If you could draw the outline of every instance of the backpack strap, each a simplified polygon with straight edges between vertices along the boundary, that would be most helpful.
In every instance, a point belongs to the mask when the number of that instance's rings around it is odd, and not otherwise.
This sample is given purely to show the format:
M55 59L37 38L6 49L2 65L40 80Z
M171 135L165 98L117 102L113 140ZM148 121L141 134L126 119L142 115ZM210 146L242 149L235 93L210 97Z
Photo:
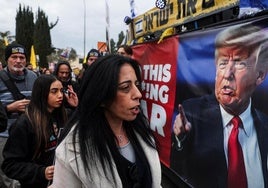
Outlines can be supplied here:
M14 81L13 82L9 76L6 71L2 70L0 72L0 77L1 79L4 83L10 92L11 92L14 99L15 100L20 100L25 98L25 97L19 90L15 84Z

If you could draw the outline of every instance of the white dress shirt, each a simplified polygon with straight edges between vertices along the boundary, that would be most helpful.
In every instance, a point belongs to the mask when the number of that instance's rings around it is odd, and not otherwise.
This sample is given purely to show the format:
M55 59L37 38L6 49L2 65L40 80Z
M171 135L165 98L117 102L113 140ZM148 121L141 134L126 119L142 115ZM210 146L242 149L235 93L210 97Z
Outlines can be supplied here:
M264 186L264 182L261 161L261 157L258 143L256 130L253 124L253 118L251 112L251 101L247 109L241 114L239 116L243 123L243 127L239 127L239 133L238 137L243 153L247 177L248 188L263 188ZM222 118L222 120L224 128L224 148L227 165L228 167L228 141L231 131L233 127L230 122L231 120L234 116L230 114L229 114L220 106Z

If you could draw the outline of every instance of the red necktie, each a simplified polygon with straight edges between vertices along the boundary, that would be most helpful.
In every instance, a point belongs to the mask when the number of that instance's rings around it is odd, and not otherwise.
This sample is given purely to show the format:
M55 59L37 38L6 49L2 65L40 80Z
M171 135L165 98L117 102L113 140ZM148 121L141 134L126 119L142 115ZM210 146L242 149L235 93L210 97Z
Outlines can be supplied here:
M235 116L231 121L233 125L233 127L231 133L229 137L228 146L228 188L246 188L247 186L247 180L244 163L243 154L240 144L238 140L239 125L243 125L239 117Z

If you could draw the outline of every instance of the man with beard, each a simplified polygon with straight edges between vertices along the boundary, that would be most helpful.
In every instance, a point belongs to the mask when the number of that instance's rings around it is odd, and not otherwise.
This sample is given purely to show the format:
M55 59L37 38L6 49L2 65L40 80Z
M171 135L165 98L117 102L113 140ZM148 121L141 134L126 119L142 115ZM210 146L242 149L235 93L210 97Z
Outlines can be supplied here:
M68 89L70 88L77 94L79 89L79 85L77 81L72 80L72 70L70 65L69 62L65 61L59 61L56 66L55 69L54 74L61 82L63 86L63 89L65 93L68 93ZM75 107L71 106L67 101L65 97L64 99L63 102L69 116L74 111Z
M24 46L16 43L12 43L6 47L5 52L5 58L7 65L0 73L0 98L2 103L5 108L8 119L8 123L7 130L1 133L0 134L0 152L2 153L3 148L6 142L8 135L8 130L15 121L19 116L20 114L25 112L25 109L29 103L33 85L37 77L35 73L27 69L26 66L27 59L26 50ZM7 178L0 169L0 187L10 187L13 182L12 180ZM1 166L3 159L1 154L0 161Z

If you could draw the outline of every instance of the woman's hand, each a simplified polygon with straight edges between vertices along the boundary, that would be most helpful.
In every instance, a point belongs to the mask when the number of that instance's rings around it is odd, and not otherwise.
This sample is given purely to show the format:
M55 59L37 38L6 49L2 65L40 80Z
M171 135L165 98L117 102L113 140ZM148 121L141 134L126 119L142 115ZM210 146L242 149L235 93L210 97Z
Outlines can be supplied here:
M79 103L77 95L74 91L72 86L70 85L68 85L68 89L66 90L68 90L68 94L65 94L65 96L67 100L67 101L69 104L70 105L73 107L77 107L78 105L78 101Z
M45 172L45 178L48 180L52 180L54 175L54 165L46 167Z

